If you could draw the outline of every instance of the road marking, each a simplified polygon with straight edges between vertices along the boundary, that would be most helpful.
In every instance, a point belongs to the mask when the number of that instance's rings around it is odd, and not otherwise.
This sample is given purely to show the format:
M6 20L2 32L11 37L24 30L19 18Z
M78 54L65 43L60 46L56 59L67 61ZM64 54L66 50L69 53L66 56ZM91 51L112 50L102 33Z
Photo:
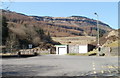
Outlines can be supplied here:
M104 72L102 69L101 73L103 74Z
M118 70L119 66L113 66L111 67L112 69L113 67L117 74L118 72L119 74Z
M115 73L119 73L118 69L114 68L114 70L117 72Z
M93 66L93 74L96 74L96 71L94 70L96 70L95 66L95 62L94 61L92 62Z
M94 66L93 69L94 70L95 70Z
M109 73L112 73L110 72L112 71L108 70Z
M112 69L116 69L113 71L116 71L118 73L117 67L118 68L117 66L102 66L102 68L108 68L108 72L111 73L113 73L109 70Z
M108 68L112 68L111 69L115 67L111 66L108 66Z
M102 66L102 68L110 68L110 69L114 68L118 69L118 66Z
M100 66L103 68L104 68L104 66Z
M95 74L96 74L96 71L92 72Z
M117 69L120 68L119 66L113 66Z

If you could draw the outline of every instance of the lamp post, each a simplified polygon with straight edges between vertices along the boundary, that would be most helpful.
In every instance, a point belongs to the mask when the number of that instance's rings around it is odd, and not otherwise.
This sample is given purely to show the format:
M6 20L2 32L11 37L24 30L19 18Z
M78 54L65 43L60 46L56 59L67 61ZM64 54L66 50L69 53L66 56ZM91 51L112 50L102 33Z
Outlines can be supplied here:
M97 40L98 52L98 57L99 55L99 45L100 47L99 40L99 24L98 26L99 22L99 17L97 13L93 13L97 16Z

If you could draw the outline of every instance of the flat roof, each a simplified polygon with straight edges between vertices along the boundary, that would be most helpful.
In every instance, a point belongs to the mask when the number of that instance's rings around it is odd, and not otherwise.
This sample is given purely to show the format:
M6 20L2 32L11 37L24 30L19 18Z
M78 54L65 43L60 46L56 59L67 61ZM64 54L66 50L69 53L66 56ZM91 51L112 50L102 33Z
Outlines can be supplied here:
M66 45L54 45L57 46L68 46Z

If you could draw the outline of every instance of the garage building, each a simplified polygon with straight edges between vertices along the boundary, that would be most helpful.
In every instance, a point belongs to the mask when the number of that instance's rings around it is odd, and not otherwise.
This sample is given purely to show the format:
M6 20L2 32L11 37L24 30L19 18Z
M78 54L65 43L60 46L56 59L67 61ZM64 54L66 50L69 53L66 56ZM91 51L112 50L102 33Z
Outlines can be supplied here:
M68 49L67 45L56 45L56 55L64 55L68 53Z

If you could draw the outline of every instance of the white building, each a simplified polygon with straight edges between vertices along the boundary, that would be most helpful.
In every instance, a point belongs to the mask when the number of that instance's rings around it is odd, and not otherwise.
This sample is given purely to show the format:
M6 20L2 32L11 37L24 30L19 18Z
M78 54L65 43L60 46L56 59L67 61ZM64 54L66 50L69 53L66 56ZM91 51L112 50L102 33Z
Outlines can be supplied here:
M67 54L68 50L67 49L67 45L56 45L56 55L63 55Z
M64 55L68 53L86 53L93 50L95 47L95 46L89 44L86 44L82 45L56 45L56 55Z
M79 45L79 53L87 53L88 51L88 45Z

